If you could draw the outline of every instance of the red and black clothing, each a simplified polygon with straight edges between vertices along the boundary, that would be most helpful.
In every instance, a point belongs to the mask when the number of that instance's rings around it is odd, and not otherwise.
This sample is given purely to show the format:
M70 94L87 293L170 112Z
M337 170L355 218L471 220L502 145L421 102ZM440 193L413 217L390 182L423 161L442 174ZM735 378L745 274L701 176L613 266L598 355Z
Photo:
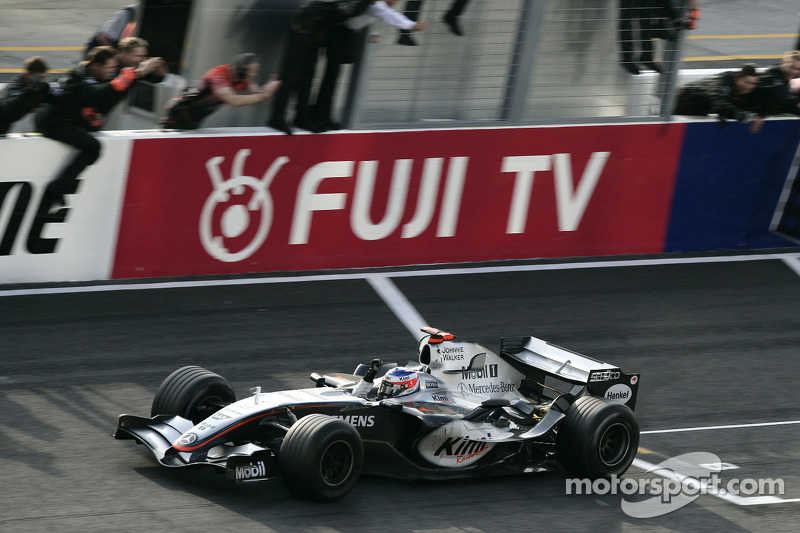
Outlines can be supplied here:
M252 83L245 78L241 79L235 78L233 65L219 65L207 71L203 76L197 88L187 88L178 96L168 103L160 123L163 128L188 130L197 128L203 120L217 109L224 102L213 93L218 89L229 88L238 93L244 92Z
M55 197L65 194L73 194L76 190L80 173L99 158L101 150L100 142L88 132L98 131L105 121L105 117L124 96L136 77L133 68L122 69L118 77L108 83L100 83L86 73L87 63L80 63L53 93L53 102L40 107L35 116L36 127L44 136L77 148L78 151L69 162L48 185L47 193Z

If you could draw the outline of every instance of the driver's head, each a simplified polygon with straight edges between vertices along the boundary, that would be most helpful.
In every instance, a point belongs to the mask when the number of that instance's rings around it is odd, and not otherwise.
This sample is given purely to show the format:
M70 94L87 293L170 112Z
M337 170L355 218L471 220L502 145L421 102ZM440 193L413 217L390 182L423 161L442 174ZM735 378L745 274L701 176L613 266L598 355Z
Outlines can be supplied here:
M378 399L395 397L407 395L417 391L420 385L418 372L404 367L395 367L385 374L378 391Z

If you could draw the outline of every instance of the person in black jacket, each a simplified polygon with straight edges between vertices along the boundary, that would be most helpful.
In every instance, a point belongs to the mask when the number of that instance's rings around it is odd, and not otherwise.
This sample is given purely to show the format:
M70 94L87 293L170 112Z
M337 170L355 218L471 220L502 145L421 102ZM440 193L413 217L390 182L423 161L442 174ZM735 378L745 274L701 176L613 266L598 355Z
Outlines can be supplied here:
M755 64L746 64L738 71L730 71L717 74L686 84L679 89L674 115L707 116L715 113L721 120L730 119L751 125L749 130L754 134L761 130L763 116L752 110L761 108L759 101L754 97L753 92L759 79Z
M19 120L48 98L49 92L49 87L46 82L48 67L40 56L36 56L27 59L24 64L25 71L9 83L0 94L0 136L5 135L13 123Z
M309 100L319 49L325 42L331 29L349 19L363 14L375 0L315 0L305 5L293 14L289 39L286 46L279 76L281 84L273 100L272 112L266 125L289 135L293 133L286 121L285 117L290 98L296 96L296 110L294 118L294 126L314 132L320 131L312 118Z
M155 68L156 61L144 61L137 69L125 68L117 73L116 51L110 47L97 47L88 54L88 60L81 63L71 71L66 79L61 81L59 88L53 91L55 101L40 107L35 116L36 129L47 137L79 149L68 163L48 185L45 192L50 205L65 205L64 195L76 192L80 173L99 158L101 146L98 140L88 132L98 131L105 121L105 117L137 78L145 75Z
M762 112L769 115L788 114L800 115L800 96L791 92L789 83L800 76L800 50L793 50L785 53L780 63L764 71L759 77L758 84L754 92L762 107Z
M665 41L677 41L680 31L695 28L700 14L696 0L620 0L618 28L621 57L620 65L629 73L638 75L643 68L662 73L662 65L654 59L654 39Z

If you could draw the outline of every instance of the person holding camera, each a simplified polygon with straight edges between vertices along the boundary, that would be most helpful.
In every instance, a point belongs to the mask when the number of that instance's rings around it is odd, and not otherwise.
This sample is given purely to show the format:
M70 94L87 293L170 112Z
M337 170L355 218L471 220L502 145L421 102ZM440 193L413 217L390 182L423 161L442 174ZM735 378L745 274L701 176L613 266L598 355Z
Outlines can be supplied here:
M9 82L0 95L0 136L6 134L13 123L21 119L39 105L47 100L50 93L50 88L46 82L48 67L40 56L36 56L27 59L24 64L24 72Z
M243 53L235 57L231 63L214 67L204 74L197 88L187 88L167 104L165 111L160 121L162 128L187 130L196 129L204 119L224 104L236 107L263 103L270 99L282 84L274 75L262 87L254 82L260 68L260 64L256 55L252 53Z
M65 195L75 193L79 184L79 175L99 158L101 153L101 143L90 133L100 130L108 114L136 80L148 75L158 67L158 57L140 62L136 68L129 67L118 70L117 52L113 47L99 46L88 53L88 59L77 65L57 86L50 89L50 101L38 109L35 118L36 129L44 136L77 149L54 179L48 184L42 205L47 207L66 206Z

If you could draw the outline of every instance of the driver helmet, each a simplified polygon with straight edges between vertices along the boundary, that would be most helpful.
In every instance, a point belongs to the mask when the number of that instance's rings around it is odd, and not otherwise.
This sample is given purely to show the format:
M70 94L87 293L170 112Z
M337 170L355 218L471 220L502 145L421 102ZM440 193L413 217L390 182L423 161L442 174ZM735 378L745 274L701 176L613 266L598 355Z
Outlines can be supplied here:
M387 398L407 395L419 390L420 385L419 372L403 367L395 367L385 374L378 391L378 398Z

